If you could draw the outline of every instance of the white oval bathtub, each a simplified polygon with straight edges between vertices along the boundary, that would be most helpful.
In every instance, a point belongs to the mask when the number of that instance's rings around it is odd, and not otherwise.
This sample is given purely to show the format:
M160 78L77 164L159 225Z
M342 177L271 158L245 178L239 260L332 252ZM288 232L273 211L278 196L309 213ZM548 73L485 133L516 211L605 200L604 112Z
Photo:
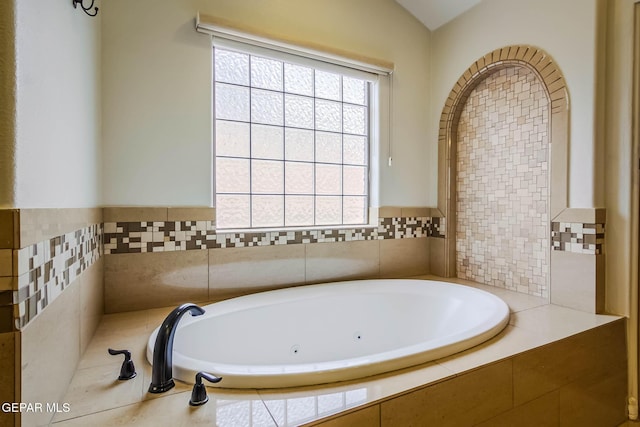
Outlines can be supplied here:
M509 312L507 305L494 295L471 287L436 281L435 280L366 280L303 286L248 295L205 306L205 314L197 317L184 315L176 331L173 352L173 374L176 379L193 383L196 372L205 371L224 378L215 386L233 388L273 388L317 384L353 379L411 366L447 356L474 346L498 334L508 324ZM147 359L151 362L157 328L148 340Z

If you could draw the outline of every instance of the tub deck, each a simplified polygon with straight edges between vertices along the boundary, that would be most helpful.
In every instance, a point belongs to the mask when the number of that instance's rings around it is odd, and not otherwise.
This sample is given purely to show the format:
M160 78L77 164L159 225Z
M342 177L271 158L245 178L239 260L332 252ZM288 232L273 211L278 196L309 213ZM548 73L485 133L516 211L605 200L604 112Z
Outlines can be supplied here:
M584 417L588 425L617 425L625 421L626 371L625 320L618 316L590 314L548 304L544 299L455 279L451 281L481 288L497 295L509 305L511 312L510 324L496 337L476 347L448 357L414 367L353 381L325 385L273 390L247 390L209 389L209 403L195 409L188 405L192 386L180 382L169 392L155 396L146 392L150 381L151 369L144 356L147 337L173 307L109 315L105 315L77 370L62 402L69 403L69 413L57 413L53 420L53 426L117 425L156 426L170 421L176 425L262 426L324 425L329 426L375 425L399 426L419 420L425 424L432 416L437 425L478 425L489 421L494 425L509 425L509 419L526 419L536 425L542 420L552 423L567 416ZM107 347L131 349L139 376L129 381L117 381L121 359L108 356ZM444 280L431 276L419 276L423 279ZM459 410L462 403L467 410Z

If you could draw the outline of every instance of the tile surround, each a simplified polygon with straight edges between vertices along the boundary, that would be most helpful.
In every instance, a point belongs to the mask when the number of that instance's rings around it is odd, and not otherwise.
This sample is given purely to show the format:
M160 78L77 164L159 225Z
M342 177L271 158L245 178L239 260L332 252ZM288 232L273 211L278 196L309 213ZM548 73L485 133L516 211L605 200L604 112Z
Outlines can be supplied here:
M433 425L511 425L515 422L524 425L616 425L624 419L624 399L619 397L626 392L624 320L613 316L594 315L546 305L539 298L480 285L501 295L513 310L514 327L510 325L506 341L504 333L481 346L431 363L357 381L294 389L233 391L211 388L209 392L211 400L206 406L197 409L189 408L190 385L179 383L175 392L160 396L139 395L137 390L125 391L128 385L114 380L120 364L110 361L112 376L100 374L108 371L107 365L86 359L104 359L104 355L89 351L80 365L103 367L79 369L64 400L71 403L72 413L55 415L53 426L130 424L155 425L168 422L203 425L214 420L221 426L251 425L308 426L407 425L406 420L415 420L414 425L423 425L433 416ZM141 335L139 340L143 345L149 333L169 309L159 309L105 316L92 345L102 349L114 336L123 336L130 341L132 333ZM534 326L541 321L549 323L553 338ZM90 404L103 392L108 406ZM113 392L117 389L127 393L126 404ZM548 379L555 372L560 372L550 389ZM147 375L148 365L143 361L139 371ZM488 393L498 398L484 399ZM517 394L522 397L516 402L513 397ZM544 382L545 388L535 388ZM460 413L461 401L465 410ZM521 393L535 391L525 396Z
M208 300L209 279L208 274L208 251L184 251L171 253L167 252L157 253L135 253L124 256L108 256L104 257L105 309L106 313L138 310L172 305L179 302L203 302Z
M12 250L11 262L12 286L17 286L17 290L11 290L8 308L12 308L15 297L19 301L18 308L15 325L22 328L66 289L87 269L98 261L102 263L113 257L101 258L101 237L106 234L102 223L79 228L74 231L33 243L24 248ZM358 234L359 230L318 230L318 240L312 242L313 232L307 234L265 233L264 238L269 237L269 246L276 248L318 247L312 243L331 242L343 242L340 244L379 244L379 251L395 252L398 245L412 253L416 251L407 248L429 237L445 237L439 231L444 229L444 218L430 217L389 217L380 219L379 227L372 230L370 235ZM254 238L263 236L237 236L226 238L220 246L220 250L251 250L260 240ZM205 238L208 224L215 222L204 219L191 221L183 219L172 221L167 217L166 223L189 223L195 232L202 231L197 225L204 222ZM80 349L86 347L95 325L89 325L84 332L80 323ZM578 223L562 222L567 225L565 232L576 232ZM429 213L422 210L405 210L406 214L422 214ZM598 243L602 245L604 227L598 230ZM572 246L565 245L554 250L559 252L571 250ZM429 245L425 245L425 252L419 256L429 258ZM88 313L94 323L99 314ZM381 275L384 268L381 259L378 267ZM194 240L194 246L190 248L185 245L185 249L204 249L196 246ZM583 225L583 235L591 233L584 230L591 228ZM66 296L77 300L79 296L70 294ZM428 240L440 241L445 240L440 238ZM198 236L196 232L192 237L196 240ZM310 239L304 242L303 236ZM185 230L185 242L188 235ZM128 254L137 256L146 254ZM189 255L196 255L197 250ZM578 239L578 235L570 237Z
M446 427L471 426L500 414L512 408L512 360L506 360L460 375L452 379L420 389L380 404L380 420L382 426L408 426L417 425ZM465 406L465 410L460 410L461 404ZM490 400L485 396L491 396Z
M551 55L538 47L529 45L512 45L499 48L477 59L460 77L453 87L444 103L439 124L438 147L438 210L448 221L447 237L437 256L445 262L440 270L448 277L456 275L456 222L457 203L456 184L458 160L458 127L462 112L472 92L489 76L509 68L517 68L534 74L542 85L549 101L549 139L548 190L548 206L549 218L558 218L562 213L576 210L567 208L568 196L569 125L569 107L568 94L563 74ZM518 112L515 108L513 113L523 113L522 108L526 109L531 107L528 100L524 100L528 105L516 106L522 109ZM498 120L501 114L506 116L507 111L497 110ZM522 292L529 284L519 283ZM574 222L593 222L575 218Z
M380 257L380 278L392 278L405 277L426 274L429 272L429 239L425 238L417 238L413 239L397 239L381 240L379 245Z
M214 301L220 300L243 294L285 286L293 286L305 283L305 245L275 245L266 247L244 247L209 250L209 300Z
M18 401L27 402L59 402L64 396L67 387L81 357L80 348L80 285L77 281L72 284L60 295L59 300L47 307L36 320L31 322L21 330L22 351L21 366L21 397ZM43 412L22 413L22 422L24 426L37 426L48 425L54 414L50 412Z
M104 254L128 253L147 250L164 252L214 248L248 248L252 247L377 240L387 242L380 248L381 253L399 244L405 246L410 243L391 243L396 240L436 237L424 249L420 246L419 257L426 258L430 268L412 270L414 274L439 271L437 262L433 260L441 251L428 249L444 238L445 218L434 216L408 217L403 215L434 215L435 209L419 208L382 208L380 212L399 216L380 218L378 228L290 231L254 233L215 233L215 214L209 209L187 208L110 208L105 210L105 218L132 219L135 215L150 213L166 220L149 222L110 222L89 225L51 238L51 229L37 231L34 218L48 216L63 217L61 210L50 210L46 213L35 210L28 213L29 233L50 237L22 248L0 250L0 329L13 330L22 328L49 304L78 276L101 257L104 246ZM566 221L552 224L551 238L554 251L568 251L586 254L599 254L603 252L604 224L583 224ZM381 258L379 271L382 276L395 275L393 265ZM83 221L80 215L71 215L70 223L54 229L68 229ZM20 223L19 211L10 211L12 222ZM184 220L188 216L194 216L195 220ZM109 242L102 246L102 239ZM20 240L19 229L16 239ZM170 217L178 219L171 222Z
M24 328L35 316L41 312L50 304L89 267L101 257L103 232L101 224L94 224L14 251L14 287L12 301L14 306L15 324L16 329Z
M605 255L586 255L582 253L576 253L565 251L551 251L551 278L553 285L551 289L550 301L554 304L587 312L596 313L604 312L605 306L605 289L604 285Z
M549 236L548 200L549 148L549 102L543 85L532 71L521 67L507 67L490 74L470 92L459 119L457 137L456 269L458 277L544 297L548 296Z
M373 278L378 278L380 273L380 251L378 241L349 241L336 243L331 245L317 245L311 244L305 245L305 272L307 284L318 283L339 280L351 280ZM412 241L421 239L405 239Z
M409 217L405 215L425 215L431 213L429 208L397 208L398 217L380 218L378 227L368 228L306 230L247 233L215 233L215 210L210 208L106 208L102 209L81 209L75 210L53 209L0 210L6 220L0 227L8 247L0 250L0 329L9 331L23 328L40 313L88 268L105 254L145 252L162 252L301 244L437 237L442 237L439 231L442 223L439 218L421 216ZM149 217L155 221L131 221L142 216ZM28 243L20 248L20 242Z

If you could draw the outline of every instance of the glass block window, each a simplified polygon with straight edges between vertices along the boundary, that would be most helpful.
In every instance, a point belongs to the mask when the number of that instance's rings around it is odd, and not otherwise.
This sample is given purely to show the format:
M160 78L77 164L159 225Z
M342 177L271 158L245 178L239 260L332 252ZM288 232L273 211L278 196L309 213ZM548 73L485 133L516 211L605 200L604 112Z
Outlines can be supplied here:
M277 59L227 48L214 47L215 183L217 227L221 229L254 228L274 228L339 225L361 225L368 223L370 101L371 81L332 69L328 71L312 64Z

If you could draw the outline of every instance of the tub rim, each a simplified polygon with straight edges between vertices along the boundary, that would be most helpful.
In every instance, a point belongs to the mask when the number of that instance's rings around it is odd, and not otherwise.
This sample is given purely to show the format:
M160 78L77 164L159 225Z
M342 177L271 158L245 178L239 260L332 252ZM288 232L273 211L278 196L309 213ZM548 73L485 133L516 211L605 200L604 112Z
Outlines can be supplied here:
M184 378L193 378L197 372L202 370L223 376L233 375L232 385L224 381L211 386L222 388L247 388L256 389L293 387L346 381L384 373L432 362L476 346L496 336L508 325L510 317L509 306L499 297L489 292L467 285L428 279L365 279L296 286L254 293L204 305L205 315L185 318L177 325L176 333L193 323L203 321L209 318L271 305L275 299L279 304L334 295L337 287L344 292L345 285L349 286L349 294L364 290L371 292L374 288L371 284L388 285L382 291L376 287L376 293L395 293L418 282L427 283L468 295L475 294L494 303L496 309L490 318L474 327L455 334L369 355L337 360L311 363L239 365L194 359L174 349L173 356L174 378L184 382L193 382ZM151 334L147 342L147 360L152 361L155 338L160 325ZM450 341L452 337L460 338L435 348L425 348L427 343L438 341ZM208 370L205 365L215 364L217 370ZM388 286L389 282L395 282L394 286ZM210 310L211 306L216 306L216 310ZM193 368L185 367L189 363ZM490 328L485 325L491 323Z

